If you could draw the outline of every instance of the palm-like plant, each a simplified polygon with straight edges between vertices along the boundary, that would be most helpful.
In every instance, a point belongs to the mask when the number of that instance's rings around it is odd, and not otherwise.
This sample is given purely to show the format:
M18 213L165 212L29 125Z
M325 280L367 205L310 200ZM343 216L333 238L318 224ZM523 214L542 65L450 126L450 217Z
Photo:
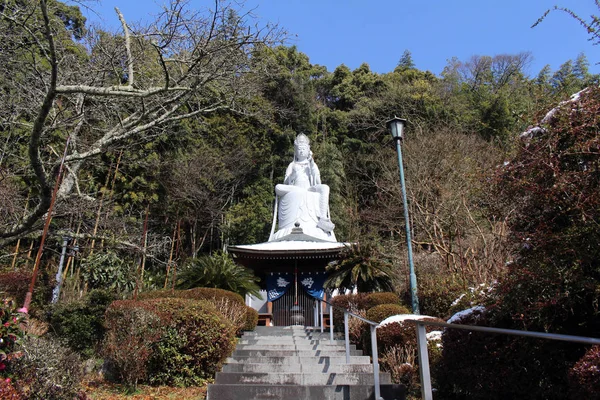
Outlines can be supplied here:
M252 271L242 266L237 264L226 254L220 252L209 256L205 256L191 260L178 275L178 288L183 289L188 289L196 287L204 287L224 289L237 293L243 296L249 294L260 297L260 288L257 283L260 280L254 275Z
M362 245L354 244L342 252L339 259L329 264L326 269L329 275L325 283L325 287L342 291L357 289L360 292L389 291L392 289L391 271L391 265L385 261L377 258L374 247L370 245Z

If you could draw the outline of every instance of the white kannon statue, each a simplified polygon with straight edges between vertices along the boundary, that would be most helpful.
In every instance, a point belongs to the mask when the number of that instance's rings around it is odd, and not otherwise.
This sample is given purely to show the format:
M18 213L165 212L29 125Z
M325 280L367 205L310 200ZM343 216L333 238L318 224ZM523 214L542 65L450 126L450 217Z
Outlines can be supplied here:
M274 241L290 234L294 228L301 228L303 234L319 239L329 241L337 241L333 232L334 226L330 219L329 210L329 187L321 182L319 169L313 159L308 137L302 133L296 136L294 143L294 159L287 168L283 184L279 184L275 186L276 200L273 224L269 241ZM276 221L278 230L275 232Z

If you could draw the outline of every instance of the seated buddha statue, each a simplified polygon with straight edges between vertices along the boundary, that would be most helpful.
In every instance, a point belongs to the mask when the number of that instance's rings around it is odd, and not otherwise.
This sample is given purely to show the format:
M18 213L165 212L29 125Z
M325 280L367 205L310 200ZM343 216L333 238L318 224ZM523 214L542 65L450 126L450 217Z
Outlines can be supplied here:
M293 228L301 228L303 234L319 239L329 241L336 241L333 231L335 225L330 221L329 208L329 186L321 183L320 172L312 157L312 153L310 149L310 142L307 136L301 133L296 138L294 142L294 159L287 168L283 184L279 184L275 186L276 198L273 225L269 241L275 241L291 233ZM278 230L275 232L276 221Z

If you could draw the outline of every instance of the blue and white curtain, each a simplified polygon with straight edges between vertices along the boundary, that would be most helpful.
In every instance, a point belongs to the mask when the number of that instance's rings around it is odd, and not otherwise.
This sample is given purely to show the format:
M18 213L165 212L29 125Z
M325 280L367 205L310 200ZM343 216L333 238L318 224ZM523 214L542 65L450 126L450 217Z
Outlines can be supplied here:
M301 272L298 277L299 283L306 292L311 296L319 300L322 300L324 296L324 288L323 286L327 276L325 272Z
M283 296L288 289L294 282L294 273L272 272L267 277L267 295L268 301L273 301Z
M267 295L268 301L272 301L276 300L285 294L289 288L293 286L295 277L294 278L294 273L286 272L271 272L267 277ZM327 276L325 272L300 272L298 275L298 284L311 296L317 299L322 300L324 296L324 290L323 286Z

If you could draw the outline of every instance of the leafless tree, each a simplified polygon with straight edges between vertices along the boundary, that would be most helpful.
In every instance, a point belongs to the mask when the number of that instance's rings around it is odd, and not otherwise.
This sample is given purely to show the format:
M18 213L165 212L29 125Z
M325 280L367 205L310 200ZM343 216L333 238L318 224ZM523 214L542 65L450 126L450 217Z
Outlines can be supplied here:
M461 134L448 129L438 127L427 133L413 133L403 144L407 191L415 252L435 255L436 263L443 272L461 275L469 282L485 282L495 278L506 262L504 220L496 221L481 213L482 202L487 201L485 183L486 174L500 162L499 152L491 144L476 136ZM395 150L391 146L382 150L372 160L379 168L372 168L379 173L370 177L377 201L362 213L365 222L380 232L390 232L398 243L403 243L404 227L402 204ZM420 270L428 268L423 265Z
M234 6L223 1L215 0L214 8L198 12L190 9L185 0L173 0L152 23L145 26L131 26L119 10L115 9L123 30L119 35L93 28L85 34L66 29L67 22L61 16L62 3L46 0L29 2L13 2L0 6L0 26L2 33L0 57L6 66L3 76L4 93L0 97L5 109L0 112L0 132L27 148L27 156L13 152L12 159L3 162L13 169L25 167L35 197L26 215L10 225L0 227L0 247L35 228L48 209L62 149L66 137L70 137L70 145L65 159L67 171L58 191L59 202L72 195L87 196L79 184L78 178L90 160L117 146L151 140L158 134L169 134L171 125L187 118L200 118L220 110L244 113L246 101L254 92L258 81L251 67L251 53L256 47L279 40L282 34L276 26L255 26L249 14L240 14Z

